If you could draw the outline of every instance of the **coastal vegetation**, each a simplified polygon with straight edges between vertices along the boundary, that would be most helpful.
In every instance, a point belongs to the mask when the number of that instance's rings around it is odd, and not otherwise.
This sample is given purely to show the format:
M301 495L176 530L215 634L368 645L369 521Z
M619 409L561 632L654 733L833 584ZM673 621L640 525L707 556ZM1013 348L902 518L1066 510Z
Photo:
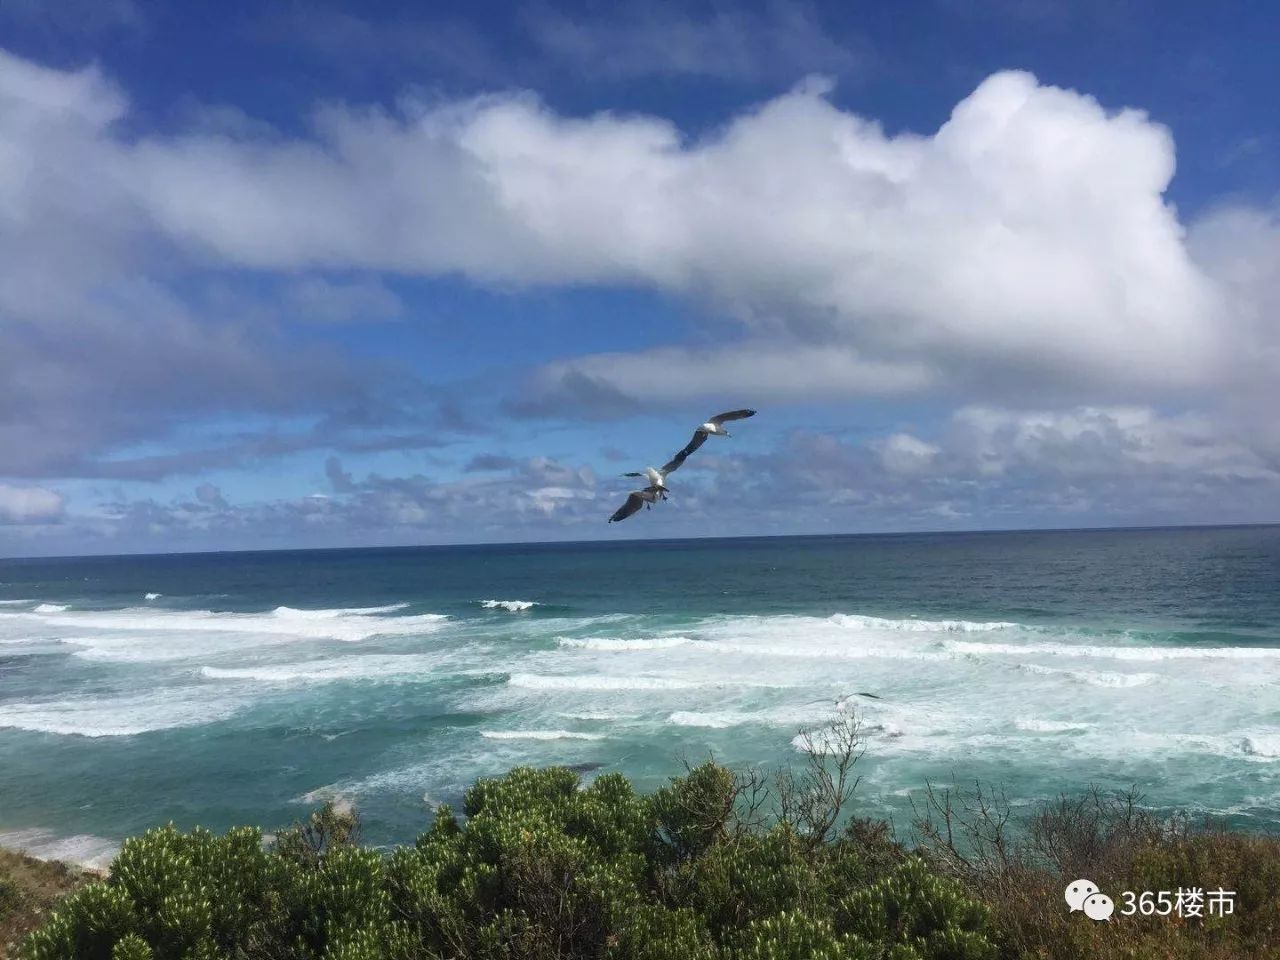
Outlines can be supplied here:
M1005 958L1177 958L1280 957L1280 841L1221 830L1144 810L1135 796L1066 798L1018 819L1004 796L980 784L968 791L924 789L909 837L896 837L889 824L850 814L862 744L856 721L842 718L805 738L805 759L795 770L734 772L712 761L693 766L654 794L640 795L621 774L604 774L588 784L567 768L517 768L501 778L480 780L466 793L460 813L442 805L416 843L386 852L361 846L357 814L330 804L267 843L257 828L179 831L170 825L127 840L106 876L71 893L17 951L28 960L358 960L428 958L491 960L998 960ZM1118 916L1101 923L1066 908L1063 886L1086 876L1120 901L1119 891L1225 888L1234 892L1233 913L1222 917ZM24 893L0 873L0 899L11 911Z

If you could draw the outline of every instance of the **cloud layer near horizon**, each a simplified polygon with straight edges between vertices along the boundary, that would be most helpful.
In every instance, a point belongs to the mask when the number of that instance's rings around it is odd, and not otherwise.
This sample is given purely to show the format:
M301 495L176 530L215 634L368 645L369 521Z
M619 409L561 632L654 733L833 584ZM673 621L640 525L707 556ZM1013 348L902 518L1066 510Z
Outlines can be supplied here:
M566 356L543 366L506 397L508 411L527 417L624 416L655 397L675 406L750 386L755 402L817 402L859 397L934 397L972 410L999 409L1019 423L1095 410L1148 410L1149 423L1201 424L1202 448L1216 431L1241 447L1228 460L1267 483L1280 440L1257 412L1275 400L1280 225L1271 211L1222 207L1187 226L1163 198L1176 163L1169 132L1137 110L1107 110L1088 95L1039 84L1029 73L1001 72L982 82L932 134L886 134L877 123L838 107L827 82L813 78L693 139L663 118L613 114L563 116L526 91L446 101L405 98L393 108L334 103L317 107L302 137L215 110L173 133L137 133L126 95L97 69L54 71L0 52L0 251L9 265L0 282L0 477L151 476L308 447L338 449L346 424L406 423L429 445L430 392L379 367L280 336L278 310L303 310L322 322L404 318L404 305L374 275L458 276L495 289L577 286L644 288L697 305L709 322L686 342L630 353ZM179 427L239 414L327 424L293 438L251 437L189 457L120 459L120 451L163 440ZM187 293L190 277L235 270L288 281L271 309L233 309ZM924 454L943 445L901 431L872 442L886 471L912 462L962 475L957 459ZM1167 467L1192 479L1222 467L1193 457ZM1123 444L1141 425L1118 414ZM1152 405L1201 411L1163 419ZM1105 423L1087 418L1089 436L1107 436Z

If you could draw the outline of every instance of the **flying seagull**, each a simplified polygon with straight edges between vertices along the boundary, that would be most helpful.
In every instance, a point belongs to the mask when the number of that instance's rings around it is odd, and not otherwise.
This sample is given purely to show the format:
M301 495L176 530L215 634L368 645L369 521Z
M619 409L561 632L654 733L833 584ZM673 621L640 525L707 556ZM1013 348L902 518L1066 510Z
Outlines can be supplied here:
M884 697L873 693L862 691L854 693L842 695L833 701L828 697L809 702L805 705L820 703L826 703L833 702L839 708L848 703L854 696L858 696L875 700L880 700Z
M731 435L722 425L726 422L748 418L755 415L756 411L751 409L740 409L719 414L710 418L704 423L697 427L690 441L676 456L676 460L681 462L700 447L706 441L707 437L713 435L726 437Z
M725 422L752 417L756 411L749 409L741 409L718 414L697 427L690 441L659 470L649 467L641 472L631 472L623 475L630 477L646 477L650 485L641 490L631 492L623 506L614 513L609 522L621 521L639 511L642 506L648 507L659 500L666 500L669 491L665 484L666 477L680 467L687 458L703 444L709 435L730 436L729 432L722 426Z
M660 500L666 500L669 491L665 484L666 477L680 467L688 456L700 443L696 445L691 443L678 452L665 464L659 470L649 466L639 472L629 472L622 475L628 477L644 477L648 479L649 485L647 489L657 494Z
M656 501L658 494L653 488L647 488L643 490L632 491L625 502L609 519L610 523L624 520L637 512L643 507L647 507Z

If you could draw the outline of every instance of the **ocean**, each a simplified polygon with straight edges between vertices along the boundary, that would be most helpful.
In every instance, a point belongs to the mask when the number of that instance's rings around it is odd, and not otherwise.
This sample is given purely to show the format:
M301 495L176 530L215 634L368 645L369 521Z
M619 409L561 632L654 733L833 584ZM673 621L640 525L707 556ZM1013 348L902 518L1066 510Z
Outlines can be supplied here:
M859 713L867 739L856 810L908 827L911 799L926 783L994 782L1020 807L1066 792L1137 787L1151 806L1207 813L1248 829L1280 830L1280 526L1130 530L888 535L448 547L0 561L0 843L90 862L103 862L123 837L169 821L221 830L238 823L284 826L327 798L349 799L361 811L368 843L409 841L428 824L434 803L457 803L471 781L523 764L568 764L590 776L617 769L650 789L710 754L736 768L796 761L795 734L847 709Z

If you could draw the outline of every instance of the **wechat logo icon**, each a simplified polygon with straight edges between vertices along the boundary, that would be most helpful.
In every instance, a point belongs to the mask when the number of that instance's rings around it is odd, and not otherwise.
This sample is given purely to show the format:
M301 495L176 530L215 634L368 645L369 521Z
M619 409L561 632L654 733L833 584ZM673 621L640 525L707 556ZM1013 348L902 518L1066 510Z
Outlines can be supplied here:
M1063 895L1072 913L1083 909L1084 901L1090 896L1099 892L1098 886L1091 881L1084 879L1074 881L1067 886Z
M1097 921L1109 920L1114 910L1114 904L1111 898L1101 893L1097 885L1088 879L1078 879L1067 885L1064 891L1064 898L1071 912L1082 911L1090 918Z

